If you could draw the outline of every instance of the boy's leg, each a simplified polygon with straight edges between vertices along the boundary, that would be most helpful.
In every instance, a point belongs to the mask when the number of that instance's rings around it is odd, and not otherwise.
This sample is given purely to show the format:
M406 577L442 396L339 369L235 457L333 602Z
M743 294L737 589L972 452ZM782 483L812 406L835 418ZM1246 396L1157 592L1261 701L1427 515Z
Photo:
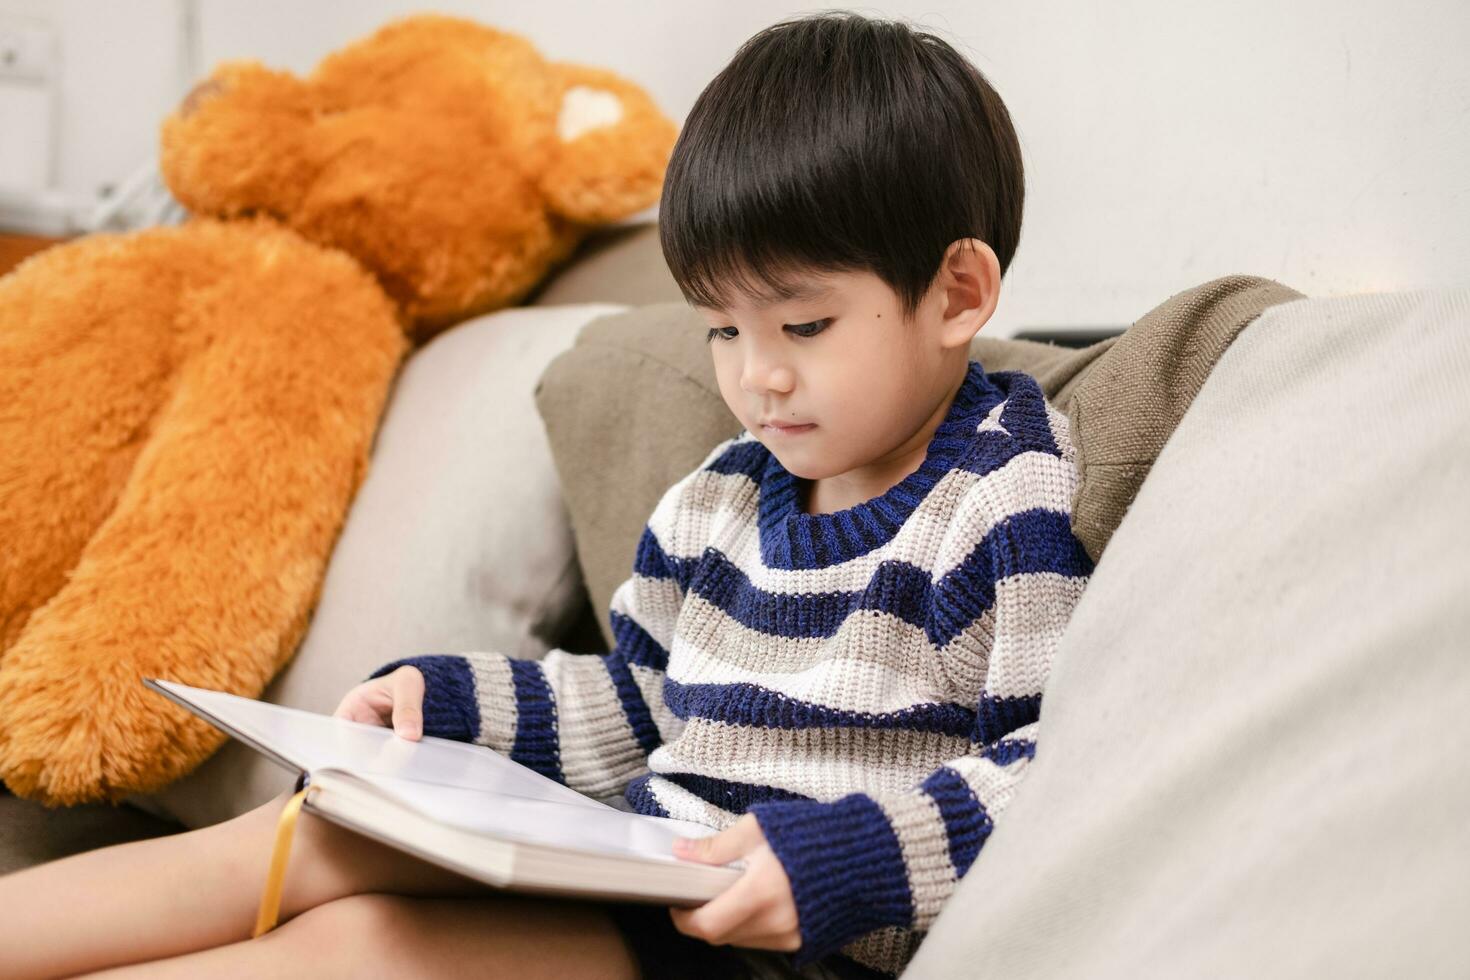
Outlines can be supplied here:
M0 877L0 977L21 978L67 975L114 965L150 961L245 940L251 936L274 841L277 818L290 794L285 793L257 809L217 825L164 837L121 844L71 856ZM305 910L340 897L367 891L425 895L484 895L488 887L348 831L305 812L296 823L278 918L282 924Z
M473 898L418 898L379 894L348 896L314 907L262 937L165 960L139 964L87 975L87 980L191 980L196 977L227 978L282 978L308 975L323 980L334 978L442 978L452 976L514 977L518 980L593 978L600 980L634 980L638 974L631 954L606 914L595 905L501 895Z

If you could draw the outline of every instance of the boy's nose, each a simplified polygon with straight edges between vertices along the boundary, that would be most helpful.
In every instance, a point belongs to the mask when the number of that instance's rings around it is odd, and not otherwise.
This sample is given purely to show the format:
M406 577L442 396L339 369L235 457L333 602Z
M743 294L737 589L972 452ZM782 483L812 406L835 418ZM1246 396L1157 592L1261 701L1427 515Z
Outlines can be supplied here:
M768 392L789 393L794 385L794 373L784 365L752 358L746 361L741 380L741 388L752 395L760 395Z

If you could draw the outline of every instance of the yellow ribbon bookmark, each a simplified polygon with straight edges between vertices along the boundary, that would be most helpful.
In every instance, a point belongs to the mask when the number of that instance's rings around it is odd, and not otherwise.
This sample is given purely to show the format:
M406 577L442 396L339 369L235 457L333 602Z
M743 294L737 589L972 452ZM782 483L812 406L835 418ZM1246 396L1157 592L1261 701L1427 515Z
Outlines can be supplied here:
M302 805L311 787L307 786L296 793L286 804L279 817L275 841L266 883L258 913L253 937L258 937L276 927L284 881L284 875L296 820Z

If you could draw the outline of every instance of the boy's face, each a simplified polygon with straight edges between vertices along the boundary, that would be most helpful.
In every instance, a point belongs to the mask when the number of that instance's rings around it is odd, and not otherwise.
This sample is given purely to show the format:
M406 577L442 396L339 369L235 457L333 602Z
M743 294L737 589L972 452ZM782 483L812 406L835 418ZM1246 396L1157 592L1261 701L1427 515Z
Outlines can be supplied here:
M899 296L872 272L813 273L797 281L813 294L764 306L742 296L727 310L695 307L715 334L709 342L722 396L734 415L795 476L813 481L902 463L902 456L912 455L916 435L935 414L957 383L956 364L968 361L968 341L979 325L958 332L945 311L944 289L932 289L911 321L904 322Z

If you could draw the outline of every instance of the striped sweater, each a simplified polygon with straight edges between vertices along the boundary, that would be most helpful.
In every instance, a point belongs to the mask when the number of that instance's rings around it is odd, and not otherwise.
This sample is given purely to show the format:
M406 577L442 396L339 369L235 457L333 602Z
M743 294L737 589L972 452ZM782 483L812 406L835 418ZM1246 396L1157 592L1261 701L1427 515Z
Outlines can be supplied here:
M538 662L479 652L408 657L379 667L373 678L410 663L424 673L424 733L486 745L591 796L624 794L635 810L724 827L751 811L790 878L803 942L797 965L834 953L885 973L899 971L977 855L1032 759L1040 701L1055 648L1093 567L1068 524L1077 475L1066 417L1047 403L1034 379L1016 372L987 373L973 361L919 468L880 496L837 513L812 515L800 509L799 483L748 430L714 448L702 465L663 494L640 538L631 577L614 592L609 613L616 648L600 657L553 650Z

